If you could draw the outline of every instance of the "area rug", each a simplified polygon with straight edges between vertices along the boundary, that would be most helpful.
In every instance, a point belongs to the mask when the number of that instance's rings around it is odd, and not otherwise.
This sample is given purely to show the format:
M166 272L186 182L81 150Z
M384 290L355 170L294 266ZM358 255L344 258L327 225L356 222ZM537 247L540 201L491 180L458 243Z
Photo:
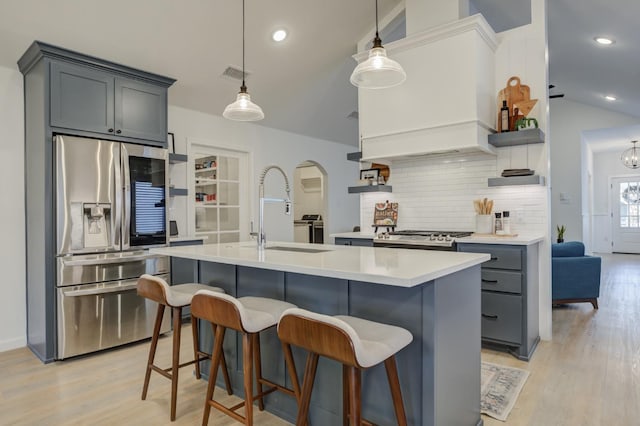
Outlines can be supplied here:
M529 372L521 369L482 362L481 375L481 413L485 414L502 421L506 420L515 403L520 392L529 376Z

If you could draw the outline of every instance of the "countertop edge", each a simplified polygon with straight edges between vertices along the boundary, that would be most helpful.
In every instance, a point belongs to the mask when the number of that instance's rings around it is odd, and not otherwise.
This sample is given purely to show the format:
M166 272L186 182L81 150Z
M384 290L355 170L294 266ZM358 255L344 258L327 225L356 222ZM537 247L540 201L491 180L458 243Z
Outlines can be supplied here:
M482 244L512 245L531 245L536 244L544 240L546 236L540 235L523 235L515 237L491 236L481 236L475 237L473 236L461 238L456 238L456 243Z
M297 265L263 262L256 260L207 253L185 252L186 247L162 247L150 249L150 253L179 257L208 262L212 262L271 270L347 280L352 281L368 282L377 284L408 288L413 287L474 266L490 260L490 255L482 253L463 253L469 256L466 260L457 262L456 264L423 274L419 274L412 277L395 277L362 272L358 272L317 268L313 266ZM380 250L371 247L357 249ZM351 247L337 246L343 249L351 249ZM191 248L203 246L188 246Z
M352 232L346 232L342 233L337 233L331 234L328 236L335 238L341 238L362 239L371 239L375 238L376 235L372 233Z

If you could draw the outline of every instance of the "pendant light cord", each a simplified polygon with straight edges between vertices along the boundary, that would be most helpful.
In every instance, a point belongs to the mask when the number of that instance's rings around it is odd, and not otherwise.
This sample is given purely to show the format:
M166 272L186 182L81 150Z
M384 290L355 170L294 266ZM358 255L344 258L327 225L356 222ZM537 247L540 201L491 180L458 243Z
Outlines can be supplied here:
M381 39L380 39L378 31L378 0L375 0L375 10L376 30L375 37L373 41L373 45L372 48L381 47L382 47Z
M243 0L242 3L242 81L241 92L245 92L246 94L245 75L245 0Z

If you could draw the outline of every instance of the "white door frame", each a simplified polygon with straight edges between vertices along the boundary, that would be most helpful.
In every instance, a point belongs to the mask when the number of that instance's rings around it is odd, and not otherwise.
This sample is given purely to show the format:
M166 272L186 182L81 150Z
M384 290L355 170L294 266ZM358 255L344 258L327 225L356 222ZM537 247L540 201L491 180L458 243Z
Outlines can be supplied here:
M619 179L631 179L636 180L640 182L640 174L623 174L619 175L612 175L608 177L608 204L609 220L610 224L609 229L610 230L611 252L614 252L614 229L615 225L614 216L613 193L613 181Z

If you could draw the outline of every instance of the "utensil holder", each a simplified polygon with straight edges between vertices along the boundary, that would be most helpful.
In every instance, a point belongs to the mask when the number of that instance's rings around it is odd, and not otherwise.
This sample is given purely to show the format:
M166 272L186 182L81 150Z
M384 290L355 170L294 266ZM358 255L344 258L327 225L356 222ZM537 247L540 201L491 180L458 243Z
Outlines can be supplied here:
M476 223L475 232L479 234L493 234L493 219L492 215L476 215Z

